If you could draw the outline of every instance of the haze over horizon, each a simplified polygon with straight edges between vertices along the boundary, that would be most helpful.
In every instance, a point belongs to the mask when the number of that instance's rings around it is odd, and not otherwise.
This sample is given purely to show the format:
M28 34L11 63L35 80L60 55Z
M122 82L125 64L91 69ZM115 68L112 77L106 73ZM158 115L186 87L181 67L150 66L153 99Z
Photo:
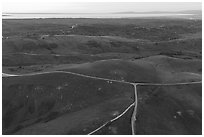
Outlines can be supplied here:
M36 2L33 0L28 1L30 2L19 2L3 1L2 10L3 13L104 13L125 12L153 12L157 11L162 12L172 12L198 10L202 10L202 3L200 2L147 2L96 2L81 2L75 3L71 2L57 2L57 0L55 0L51 2Z

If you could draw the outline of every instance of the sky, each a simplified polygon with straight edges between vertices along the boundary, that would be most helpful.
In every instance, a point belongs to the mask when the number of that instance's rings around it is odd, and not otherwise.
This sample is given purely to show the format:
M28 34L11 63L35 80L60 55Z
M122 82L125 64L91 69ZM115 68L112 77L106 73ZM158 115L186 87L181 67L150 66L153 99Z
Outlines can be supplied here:
M23 1L11 0L4 0L2 6L2 12L5 13L100 13L121 12L138 12L159 11L172 11L193 10L201 10L202 8L202 4L198 2L146 2L94 2L80 2L76 3L70 2L66 2L64 1L58 2L59 0L46 1L40 0L42 1L32 0Z

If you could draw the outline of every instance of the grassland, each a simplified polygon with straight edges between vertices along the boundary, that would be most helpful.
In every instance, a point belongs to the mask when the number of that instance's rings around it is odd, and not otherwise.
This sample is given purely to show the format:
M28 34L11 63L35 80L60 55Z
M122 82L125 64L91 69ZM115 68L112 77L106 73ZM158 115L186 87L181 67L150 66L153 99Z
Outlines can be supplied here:
M3 133L14 133L21 128L25 128L25 130L20 131L16 134L68 134L70 129L80 124L84 123L89 125L93 124L91 129L94 129L94 122L96 127L99 123L99 125L109 118L113 117L112 113L116 111L119 113L134 101L134 90L132 86L114 82L108 81L104 81L92 79L85 78L68 74L60 73L54 73L50 74L45 74L33 76L3 78ZM43 127L47 125L51 127L43 129ZM68 124L62 124L63 121ZM60 129L59 126L63 126ZM56 119L53 121L51 120Z
M202 81L202 20L172 19L161 19L19 19L11 19L2 21L3 36L2 41L2 72L8 74L16 74L21 76L7 77L3 77L2 88L2 94L3 98L2 105L3 110L2 119L2 128L3 134L24 134L28 135L33 134L64 134L88 134L109 121L105 126L92 134L132 134L132 129L136 129L135 134L201 134L202 124L202 88L201 84L187 84L166 86L162 85L137 85L137 92L138 96L135 100L135 91L132 83L154 83L165 84L188 83ZM131 122L135 109L133 106L123 115L113 122L110 121L126 110L133 102L138 102L135 127L132 127Z
M164 135L169 134L176 135L180 134L183 135L187 135L202 134L202 128L201 130L202 124L202 93L201 84L195 84L191 85L187 85L167 86L138 86L138 107L137 120L136 124L137 134L146 134L155 135L159 134Z

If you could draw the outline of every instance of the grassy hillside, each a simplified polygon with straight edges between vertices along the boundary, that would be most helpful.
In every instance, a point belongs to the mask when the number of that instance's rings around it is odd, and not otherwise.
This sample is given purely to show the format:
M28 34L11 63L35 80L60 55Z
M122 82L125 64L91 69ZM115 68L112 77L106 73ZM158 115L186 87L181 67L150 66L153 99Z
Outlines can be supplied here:
M99 60L105 59L116 58L136 58L136 59L148 56L159 55L165 55L180 58L188 59L192 58L201 59L202 53L201 51L202 47L202 42L201 38L189 39L183 39L175 40L164 42L151 42L146 40L130 39L119 37L106 36L102 37L96 36L91 37L85 36L71 35L73 36L51 36L44 39L39 38L35 39L31 38L11 38L3 40L3 48L2 46L3 54L3 66L24 66L42 64L60 64L77 63L81 63ZM63 56L54 56L57 54Z
M141 82L158 83L169 83L196 81L201 81L201 68L202 68L200 60L187 60L175 58L164 56L151 56L151 57L135 60L111 60L99 61L92 63L86 63L70 67L70 68L64 70L80 73L93 76L102 77L119 80L123 81L136 82L143 83Z
M136 62L124 60L106 60L104 61L100 61L92 63L87 63L72 67L66 70L66 71L70 71L93 76L102 77L119 80L123 81L138 82L161 82L159 78L158 80L158 75L153 67L149 64L145 62L138 61Z
M134 107L134 106L128 110L121 118L108 124L104 127L93 134L94 135L132 135L131 126L131 119ZM124 128L124 127L128 127L129 128Z
M194 84L190 85L166 86L138 86L138 107L136 125L136 134L149 135L147 134L154 135L160 134L163 135L176 135L181 134L183 135L188 134L192 135L193 134L202 134L202 95L201 84Z
M106 81L91 79L77 76L63 73L54 73L50 74L44 74L32 76L18 77L3 78L3 89L2 91L3 101L2 105L3 109L3 134L68 134L74 128L78 128L78 131L84 131L77 126L80 125L88 129L83 133L85 134L89 132L106 121L114 117L112 113L116 111L120 113L133 102L134 96L134 91L132 86L130 85ZM66 121L66 123L61 123L62 121Z
M58 70L77 73L92 76L127 82L148 83L172 83L202 81L202 20L172 19L105 19L84 19L18 19L2 20L2 69L3 73L14 74L21 74L32 73L32 76L3 77L2 82L2 130L3 134L52 134L54 135L87 134L119 115L130 105L135 101L135 93L133 85L120 83L109 80L99 80L61 72L52 72ZM195 84L191 85L167 86L138 86L138 105L136 127L136 134L201 134L202 120L202 88L201 84ZM130 120L132 115L133 107L116 121L110 123L94 134L131 134L131 125ZM36 72L51 72L53 73L39 74L35 75Z
M200 31L201 26L202 22L199 20L165 19L29 19L25 20L2 20L3 30L3 36L13 36L17 35L26 36L34 36L42 34L51 34L49 35L58 34L72 34L95 35L106 35L111 34L111 35L127 37L140 38L155 40L166 40L169 38L177 38L179 34L187 33L191 33L196 31ZM78 25L73 30L72 25Z

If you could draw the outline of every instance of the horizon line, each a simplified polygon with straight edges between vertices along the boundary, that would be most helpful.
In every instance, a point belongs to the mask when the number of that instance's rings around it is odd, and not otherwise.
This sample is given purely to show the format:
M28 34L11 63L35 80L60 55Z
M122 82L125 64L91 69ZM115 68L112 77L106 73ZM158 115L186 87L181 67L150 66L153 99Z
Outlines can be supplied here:
M183 12L198 11L202 13L202 9L200 10L188 10L172 11L126 11L110 12L100 12L96 13L92 12L85 12L87 13L83 12L2 12L2 14L98 14L102 13L105 14L103 13L109 14L107 13L111 14L110 13L114 14L121 13L172 13Z

